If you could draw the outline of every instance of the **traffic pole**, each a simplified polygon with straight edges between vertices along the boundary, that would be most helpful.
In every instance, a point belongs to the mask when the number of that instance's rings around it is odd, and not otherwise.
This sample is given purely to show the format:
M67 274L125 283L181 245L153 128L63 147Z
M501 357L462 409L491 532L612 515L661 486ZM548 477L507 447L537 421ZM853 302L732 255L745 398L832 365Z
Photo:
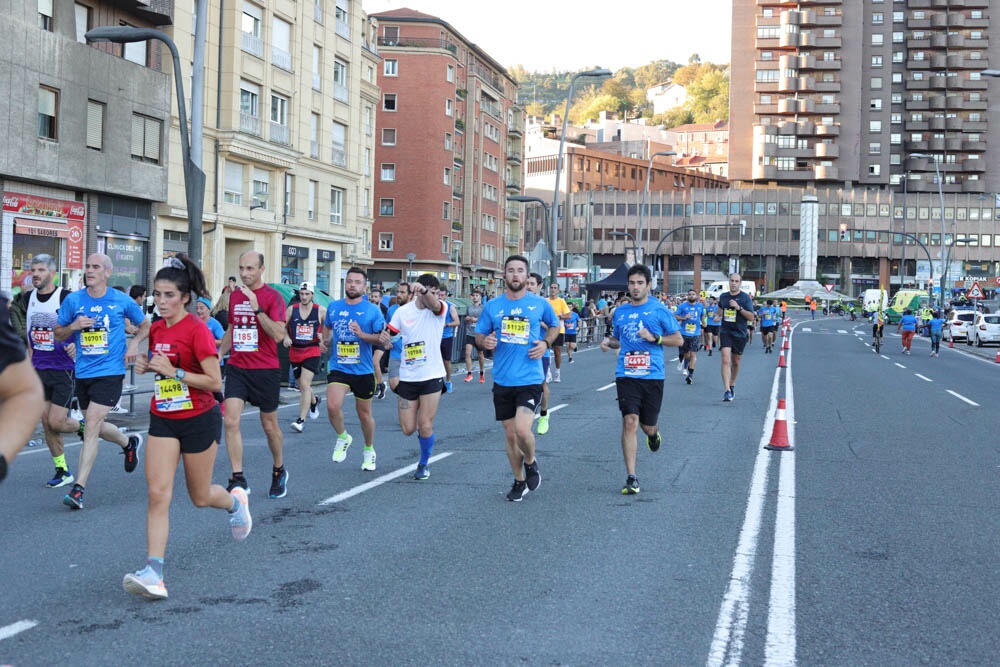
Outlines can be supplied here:
M785 399L778 399L777 411L770 440L763 448L774 451L791 451L794 449L789 440L786 413L786 403Z

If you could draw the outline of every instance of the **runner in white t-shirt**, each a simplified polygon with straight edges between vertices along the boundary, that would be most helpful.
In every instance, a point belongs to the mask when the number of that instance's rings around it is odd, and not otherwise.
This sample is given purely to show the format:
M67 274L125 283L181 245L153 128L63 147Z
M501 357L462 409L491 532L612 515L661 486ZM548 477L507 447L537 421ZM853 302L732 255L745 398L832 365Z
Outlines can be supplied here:
M406 437L417 431L420 448L420 459L413 479L426 480L430 475L428 465L434 443L433 422L444 386L445 368L441 352L441 340L449 309L447 302L438 298L439 280L431 274L422 274L411 286L412 299L395 311L388 326L389 333L394 337L401 336L402 350L398 384L394 390L398 398L398 411L401 430Z

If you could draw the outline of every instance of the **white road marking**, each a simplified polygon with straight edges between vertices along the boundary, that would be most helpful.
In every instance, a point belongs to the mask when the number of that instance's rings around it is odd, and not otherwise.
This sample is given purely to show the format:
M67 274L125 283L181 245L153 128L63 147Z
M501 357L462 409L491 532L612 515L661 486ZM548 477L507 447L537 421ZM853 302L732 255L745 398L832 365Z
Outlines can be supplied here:
M328 505L337 503L374 488L394 479L416 470L417 464L415 463L379 477L365 483L321 501L318 505ZM428 463L433 463L449 456L454 452L444 452L433 456L428 461Z
M917 377L927 382L933 382L933 380L929 378L918 373L915 373L916 377Z
M0 628L0 641L7 639L32 628L38 625L38 621L27 620L23 620Z
M884 359L889 360L891 358L883 354L878 355Z
M979 404L951 390L947 390L947 394L948 393L961 400L975 407L980 407Z
M812 329L808 327L803 327L802 330L802 332L812 332Z
M616 383L611 383L604 386L597 388L596 392L597 391L604 391L611 388L616 386Z
M837 333L841 334L845 334L849 333L847 330L839 329L838 328Z
M907 367L897 362L894 362L896 366L902 369L904 369Z
M569 406L566 404L560 404L553 407L550 407L547 412L550 414ZM540 415L536 414L533 419L537 419Z

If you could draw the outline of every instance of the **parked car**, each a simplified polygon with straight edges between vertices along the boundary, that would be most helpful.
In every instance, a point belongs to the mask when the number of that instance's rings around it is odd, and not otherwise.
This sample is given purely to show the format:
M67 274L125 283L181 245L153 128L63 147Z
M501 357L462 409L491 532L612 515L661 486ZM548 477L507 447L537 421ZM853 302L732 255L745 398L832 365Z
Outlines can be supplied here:
M972 326L968 335L969 344L974 344L978 347L982 347L988 343L995 343L1000 344L1000 313L987 314L977 313L975 321Z
M943 329L943 340L964 340L968 341L968 329L971 325L974 317L973 311L969 310L953 310L947 316Z

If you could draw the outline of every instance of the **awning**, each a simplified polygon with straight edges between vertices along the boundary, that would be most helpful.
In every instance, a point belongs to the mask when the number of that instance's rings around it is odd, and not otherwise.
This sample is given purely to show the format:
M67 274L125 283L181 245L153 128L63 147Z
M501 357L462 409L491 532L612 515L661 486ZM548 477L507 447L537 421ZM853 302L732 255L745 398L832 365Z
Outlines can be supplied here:
M15 218L15 233L21 234L63 238L68 238L70 233L68 224L64 222L54 222L23 218Z

